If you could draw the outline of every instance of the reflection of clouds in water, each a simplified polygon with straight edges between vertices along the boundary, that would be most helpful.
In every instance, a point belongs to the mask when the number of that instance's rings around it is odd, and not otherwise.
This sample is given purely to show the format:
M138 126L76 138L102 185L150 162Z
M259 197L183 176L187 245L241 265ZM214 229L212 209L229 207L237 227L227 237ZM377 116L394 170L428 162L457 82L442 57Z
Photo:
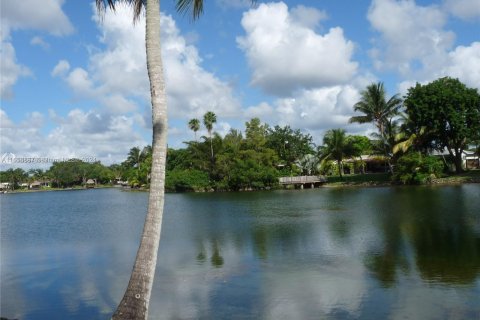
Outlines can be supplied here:
M366 293L367 286L364 277L364 267L360 264L346 264L325 268L316 268L312 264L303 270L298 270L294 273L289 269L274 271L265 279L264 288L265 304L265 319L307 319L315 315L326 315L339 309L353 316L359 316L362 299Z
M127 251L115 250L114 246L121 246L121 243L111 244L96 244L72 245L44 245L24 247L12 254L2 248L2 260L8 261L9 265L2 262L2 316L21 319L29 317L40 319L53 312L59 315L69 315L69 318L84 319L101 319L106 318L112 313L126 286L126 282L120 280L119 274L124 274L127 282L130 271L129 264L133 263L133 257ZM124 248L130 247L125 244Z
M195 319L209 316L210 309L216 307L211 305L211 299L217 287L221 284L229 282L230 277L237 275L243 271L239 268L242 264L241 257L230 240L221 244L221 253L224 263L220 269L211 265L210 258L214 253L209 242L205 242L205 252L206 258L203 263L195 260L198 254L198 245L195 240L182 239L175 239L175 245L162 244L160 251L150 307L150 319Z
M392 302L391 307L390 319L396 320L399 319L423 319L427 320L446 319L480 319L480 308L478 305L478 295L480 291L480 281L476 282L477 293L473 292L469 287L462 288L460 287L449 290L442 290L441 285L436 288L428 285L417 286L420 279L415 279L415 281L411 281L409 286L405 285L396 290L396 295ZM472 309L465 308L466 304L472 306ZM476 305L476 311L472 310L474 310Z
M169 195L150 309L150 319L229 319L232 315L251 319L360 318L364 317L400 319L407 318L478 318L480 307L477 300L480 293L480 281L478 277L467 285L444 284L422 277L418 270L415 243L410 241L412 228L393 220L374 210L382 204L377 198L367 198L370 193L383 194L383 189L334 192L330 191L279 193L264 193L253 204L249 202L256 194L215 195L214 200L208 195ZM101 209L102 215L93 214L89 221L97 226L89 229L86 222L78 230L95 230L87 235L77 232L68 242L62 232L59 241L51 242L51 237L41 237L42 241L23 241L23 234L2 243L2 316L13 318L40 318L53 312L61 317L71 319L106 319L113 311L125 290L134 260L143 221L144 208L112 210L110 205ZM381 257L380 272L393 259L396 276L391 286L385 288L375 272L364 263L371 254ZM304 201L303 211L293 211L289 205L293 198L306 198L294 204L300 207ZM403 269L394 258L401 256L408 268ZM320 197L325 193L336 198L329 203ZM361 203L367 203L373 207L358 213ZM461 224L455 224L464 234L469 230ZM344 210L327 210L331 203ZM423 225L411 219L420 232ZM133 195L121 193L119 201ZM477 215L472 213L466 218L476 221ZM118 191L98 190L99 194ZM467 240L479 238L472 234ZM242 201L230 201L242 197ZM469 253L465 261L471 261Z

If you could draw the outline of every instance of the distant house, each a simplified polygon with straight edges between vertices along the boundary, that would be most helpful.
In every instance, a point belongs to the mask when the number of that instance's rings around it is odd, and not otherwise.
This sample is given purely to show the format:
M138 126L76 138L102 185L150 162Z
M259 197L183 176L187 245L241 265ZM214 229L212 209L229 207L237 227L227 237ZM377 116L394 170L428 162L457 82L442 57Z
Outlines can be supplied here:
M480 169L480 158L478 154L477 155L475 151L465 150L462 153L462 167L465 169ZM447 149L446 148L441 152L437 151L433 151L432 154L433 156L440 157L444 159L450 159L450 155Z
M30 184L30 189L35 190L37 190L41 188L41 183L39 181L35 181Z
M20 188L25 189L29 188L29 184L27 183L21 183L20 186Z
M86 188L95 188L96 182L92 179L88 179L86 182Z
M5 191L11 189L11 184L8 182L3 182L1 183L0 184L0 191Z
M381 173L388 172L389 168L388 165L388 161L386 157L379 155L363 155L356 158L348 158L343 160L343 163L347 164L350 163L355 163L363 167L363 173ZM355 172L348 172L349 170L348 166L344 166L344 173L351 174ZM362 169L357 169L361 172L362 172Z

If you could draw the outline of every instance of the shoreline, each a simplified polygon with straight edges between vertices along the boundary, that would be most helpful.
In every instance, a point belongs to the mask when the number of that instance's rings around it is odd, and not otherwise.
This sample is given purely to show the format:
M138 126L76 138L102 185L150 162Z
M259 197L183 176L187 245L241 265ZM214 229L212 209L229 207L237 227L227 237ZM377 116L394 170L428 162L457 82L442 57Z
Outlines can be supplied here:
M14 194L29 193L46 192L67 191L74 191L87 190L98 189L115 188L115 186L97 186L94 188L79 187L69 188L53 188L41 189L31 190L31 189L10 190L0 192L0 194Z
M314 189L327 188L367 188L404 186L452 186L466 184L473 184L480 183L480 171L471 171L455 175L432 179L432 181L424 184L408 185L393 183L390 181L366 180L358 181L347 180L353 176L343 176L347 179L344 181L337 181L327 182ZM140 188L140 189L129 188L113 185L101 185L94 188L79 187L67 188L53 188L34 190L18 190L1 192L0 194L12 194L29 193L44 192L67 191L92 190L97 189L115 188L122 191L133 192L149 192L149 189ZM197 191L177 192L165 191L165 193L187 193L191 192L195 193L212 192L247 192L245 191ZM269 190L297 190L294 188L272 188ZM250 190L253 191L270 191L268 190Z

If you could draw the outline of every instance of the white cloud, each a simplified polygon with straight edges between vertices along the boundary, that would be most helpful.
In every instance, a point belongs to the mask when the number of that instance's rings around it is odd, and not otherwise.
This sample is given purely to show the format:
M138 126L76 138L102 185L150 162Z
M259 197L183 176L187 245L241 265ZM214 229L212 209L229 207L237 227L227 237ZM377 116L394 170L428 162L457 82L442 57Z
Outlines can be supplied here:
M318 10L319 9L304 6L299 4L297 7L292 8L290 12L291 18L294 22L306 28L311 29L318 27L321 21L327 18L326 12Z
M0 35L1 76L0 97L3 99L9 99L13 97L13 87L20 77L31 75L31 71L25 66L17 62L14 45L11 44L10 34L12 30L30 29L46 31L54 35L59 36L71 34L74 30L73 26L61 8L64 0L47 0L43 1L40 7L37 0L25 0L23 1L2 1L1 5L0 16L1 20ZM34 37L31 41L31 45L49 46L39 37Z
M150 105L150 92L146 64L145 45L145 21L143 17L133 26L132 21L132 11L130 7L120 4L115 12L107 10L102 20L98 16L95 9L93 19L97 23L100 33L100 40L106 47L102 50L96 50L90 56L88 68L76 68L63 78L79 97L84 96L96 99L111 112L121 113L135 111L139 108L139 104ZM197 50L193 45L189 45L178 29L173 18L162 14L161 19L163 61L166 83L169 117L187 119L200 116L208 110L212 110L226 117L233 116L238 113L239 103L233 96L232 88L214 75L202 68L200 58Z
M417 82L426 83L440 77L449 76L459 78L459 80L472 87L480 88L480 43L476 42L466 45L454 47L455 34L451 31L446 29L449 7L454 13L461 8L470 8L474 7L473 2L469 1L461 1L457 2L447 1L443 7L435 5L425 6L419 6L413 1L373 0L367 16L371 24L381 35L381 40L375 43L370 53L378 70L396 70L404 80L397 86L403 95L406 90ZM476 10L472 9L472 15L477 15Z
M297 89L342 84L351 79L357 71L357 63L351 60L354 48L353 43L345 39L341 27L331 28L326 34L322 35L315 32L314 28L325 16L324 12L302 6L296 7L289 11L286 3L277 3L261 4L258 8L250 10L243 15L242 22L246 35L237 39L240 48L245 51L252 73L252 84L261 87L265 92L280 96L287 96Z
M70 69L70 65L68 61L66 60L60 60L57 64L53 69L51 73L51 76L54 77L61 76L65 76L66 74Z
M256 117L261 119L270 118L273 116L275 111L274 108L267 103L263 102L255 106L251 106L246 109L244 113L245 113L245 117L255 118Z
M14 84L17 82L18 78L31 75L31 71L25 66L17 63L16 57L15 50L13 46L10 42L6 42L2 41L0 44L0 74L1 72L0 81L0 97L3 99L10 99L14 96L13 89Z
M468 86L480 89L480 42L475 42L468 46L459 46L449 53L449 65L444 70L444 74L447 75L458 78Z
M211 110L225 117L233 117L238 115L240 107L239 101L234 97L232 87L211 73L201 67L202 60L199 56L197 49L193 45L188 45L176 26L174 20L169 16L162 16L161 24L162 32L162 48L164 60L166 80L166 84L170 113L173 117L187 119L194 117L200 117L206 112Z
M379 70L392 69L397 71L404 76L408 76L417 68L414 64L421 64L425 72L430 72L442 66L445 58L445 52L452 47L455 37L454 32L443 30L447 20L447 15L437 6L431 6L425 7L416 5L414 1L373 0L368 12L367 17L374 29L381 33L382 38L371 52L376 66Z
M366 125L352 124L348 123L349 118L354 115L353 106L360 98L360 91L356 85L338 85L334 86L311 89L307 89L296 91L292 96L284 98L280 98L270 104L264 102L246 109L244 115L246 119L257 117L271 125L277 124L281 126L289 125L293 128L299 128L311 134L314 138L316 143L321 143L321 138L327 130L335 128L343 128L350 134L363 134L367 135L373 130L371 125ZM355 79L354 83L363 84L365 81Z
M34 46L40 46L42 49L47 50L50 48L49 42L48 44L42 37L36 36L31 39L30 44Z
M472 20L475 18L480 18L480 0L445 0L445 6L447 11L457 17L467 20Z
M4 111L0 109L0 120L2 131L1 143L3 152L10 152L19 157L62 158L81 158L88 157L97 159L108 165L113 161L120 162L124 160L130 148L137 145L141 146L147 144L137 131L135 127L136 122L135 117L131 117L101 113L94 111L84 111L77 109L71 110L65 117L59 116L53 111L49 112L49 125L54 124L53 129L48 129L46 118L43 114L36 112L30 114L20 123L13 122Z
M91 96L93 93L93 84L89 77L88 72L82 68L76 68L70 72L66 78L66 81L73 91L80 96Z
M303 128L318 131L322 131L339 127L344 127L348 124L348 120L353 112L353 105L359 100L359 93L355 88L348 86L335 86L301 91L292 98L280 99L276 101L276 112L280 123L284 125L288 124L295 128Z
M2 1L2 8L1 12L2 24L6 24L10 29L34 29L46 31L54 35L59 36L71 34L74 30L74 28L68 18L62 10L63 0L42 0L41 5L38 5L38 0L23 0L21 1Z

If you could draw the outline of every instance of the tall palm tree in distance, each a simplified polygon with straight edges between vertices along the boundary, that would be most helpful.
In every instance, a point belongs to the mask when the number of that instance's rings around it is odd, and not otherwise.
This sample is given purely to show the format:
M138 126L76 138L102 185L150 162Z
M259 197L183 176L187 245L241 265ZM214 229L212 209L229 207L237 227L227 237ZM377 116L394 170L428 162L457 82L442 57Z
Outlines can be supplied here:
M323 160L331 159L337 161L338 168L340 177L342 178L342 173L343 169L342 162L344 157L351 156L353 150L349 144L346 135L345 130L341 129L333 129L326 132L323 139L323 145L319 149L320 155L320 159Z
M96 0L97 9L102 15L108 7L114 11L119 2L127 3L133 7L133 23L139 19L143 8L145 8L146 24L145 40L147 68L150 86L152 113L152 161L151 178L148 209L139 247L128 285L123 297L111 319L147 319L148 310L155 271L163 216L166 156L167 148L167 108L165 86L161 53L160 28L160 0ZM203 11L203 0L176 0L176 7L178 11L186 13L191 10L194 19L198 18Z
M211 111L209 111L204 115L203 120L204 125L208 132L210 141L211 153L211 157L212 163L214 158L213 147L212 134L213 124L217 122L217 119L215 113Z
M199 131L200 127L200 121L198 119L194 118L195 119L191 119L188 124L190 130L191 129L194 133L195 137L195 141L197 141L197 132Z
M360 116L354 116L350 118L349 122L366 123L373 122L376 126L381 136L385 138L387 124L394 116L398 115L402 101L397 94L393 96L387 101L386 98L386 93L382 82L369 84L366 89L361 92L361 99L354 106L354 110L364 114Z

